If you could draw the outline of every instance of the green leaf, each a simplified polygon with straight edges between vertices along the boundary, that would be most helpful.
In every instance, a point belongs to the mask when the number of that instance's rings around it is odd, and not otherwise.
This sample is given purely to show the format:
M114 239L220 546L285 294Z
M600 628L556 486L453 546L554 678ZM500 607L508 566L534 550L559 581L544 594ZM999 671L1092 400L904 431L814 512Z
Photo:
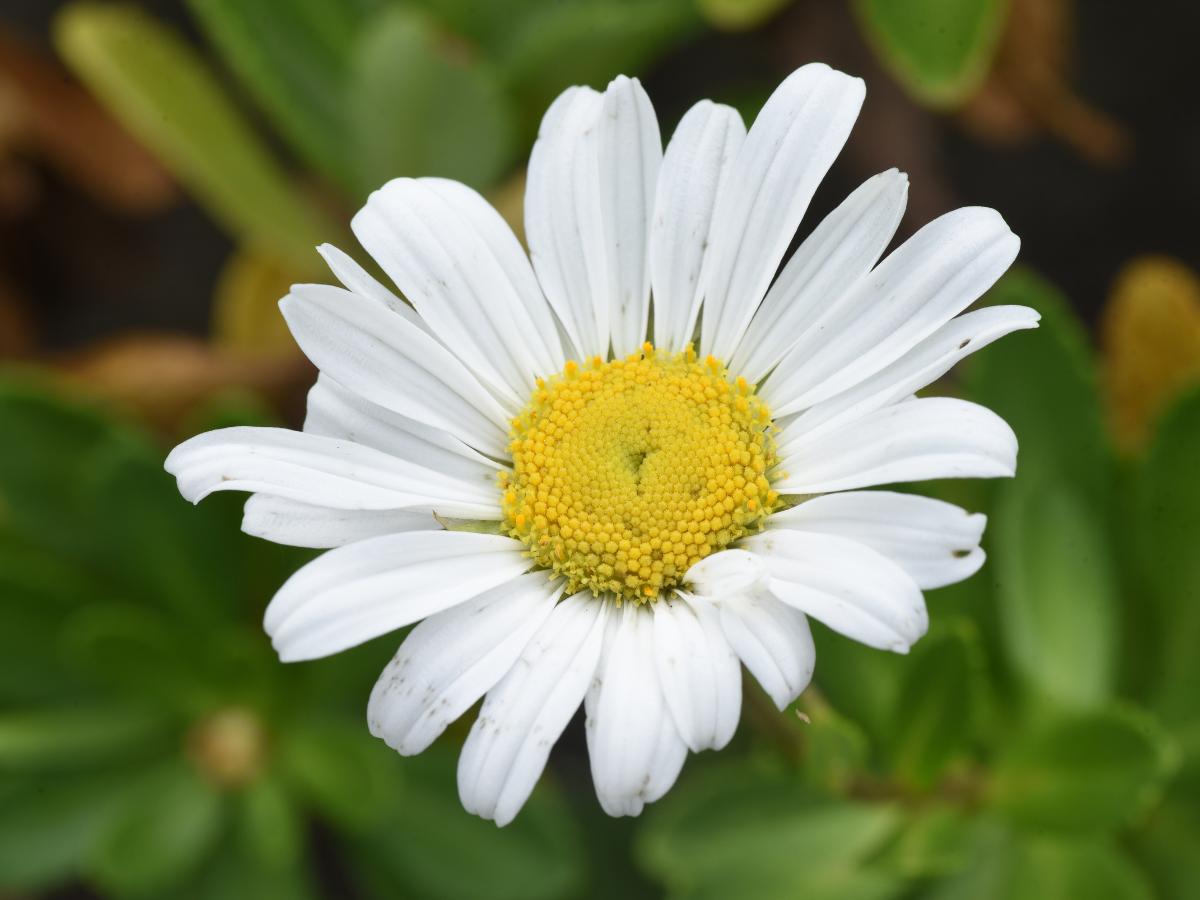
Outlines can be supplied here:
M325 816L345 829L360 830L375 823L398 803L403 802L399 760L393 752L372 736L357 722L319 720L293 723L281 737L279 750L283 776L297 792Z
M854 778L865 766L869 756L869 742L861 728L826 705L819 706L808 701L806 697L801 699L800 706L810 721L802 729L804 754L802 776L808 785L832 793L843 793Z
M738 31L749 30L757 27L772 17L787 5L788 0L696 0L699 10L709 24L719 29L729 31Z
M313 881L312 866L301 859L293 865L280 866L267 863L252 849L228 836L199 870L186 883L170 893L171 900L231 900L243 898L277 898L289 900L308 900L317 896Z
M1132 841L1136 854L1148 872L1161 900L1193 900L1200 878L1200 810L1200 759L1193 759L1190 764L1165 790L1163 803L1153 812L1148 823L1134 835Z
M992 805L1009 818L1025 826L1080 832L1112 831L1137 816L1157 795L1173 763L1174 747L1154 722L1146 716L1128 710L1116 709L1065 717L1018 741L997 763L987 795Z
M315 268L313 246L341 232L299 194L222 90L210 69L175 32L131 6L78 2L65 8L56 22L55 45L70 67L137 138L147 145L223 226L245 243L264 246L300 267Z
M234 800L234 830L244 851L264 868L279 870L297 867L301 858L304 835L304 819L281 779L267 775L252 782Z
M189 5L202 27L249 92L306 161L351 193L357 190L360 184L345 146L345 96L355 40L366 13L354 0L268 0L264 2L242 2L238 0L189 0Z
M866 36L883 62L897 79L920 101L938 108L952 107L962 103L975 91L987 73L1002 31L1008 7L1006 0L857 0L854 7Z
M1016 304L1034 307L1042 316L1038 329L1012 334L971 358L965 370L968 396L998 413L1012 426L1020 442L1017 481L1043 476L1070 482L1098 513L1107 514L1113 479L1113 455L1104 424L1094 360L1087 335L1064 297L1045 280L1019 266L1005 275L986 296L989 304Z
M1151 900L1153 895L1144 875L1118 848L1104 841L1053 836L1021 836L993 823L985 823L976 831L972 858L962 872L944 881L927 895L932 900L1028 900L1032 898L1086 898L1090 900Z
M582 852L575 826L563 805L543 783L534 793L514 822L502 828L467 814L460 805L455 788L455 755L435 747L404 763L406 786L403 800L392 805L392 812L350 849L358 863L355 869L365 875L377 897L417 896L434 900L546 900L578 896L584 878Z
M922 787L933 784L948 762L965 749L974 732L976 711L981 703L981 685L982 653L975 630L964 620L943 626L917 643L903 671L889 734L889 747L892 764L899 776L908 783Z
M819 663L814 676L815 683L837 711L861 728L877 745L888 739L898 699L902 674L908 660L900 655L866 647L815 623L812 629Z
M100 530L105 511L96 508L94 491L96 464L116 452L149 453L146 441L94 412L40 387L13 382L0 382L0 431L6 439L0 442L0 529L76 563L102 570L107 563L96 545L95 536Z
M513 154L513 123L509 102L499 80L486 62L472 55L470 48L456 45L434 30L428 19L405 7L390 7L370 22L355 53L348 96L350 150L354 155L362 192L370 190L397 176L444 176L483 188L499 178Z
M53 778L26 782L0 799L0 888L7 890L34 890L76 875L98 842L119 820L129 802L134 776L125 772L106 772L101 774L70 775L56 774Z
M916 810L900 830L897 841L888 849L884 860L887 867L893 869L906 878L920 878L949 875L962 869L972 848L973 822L969 814L957 808L945 806L932 806Z
M0 711L0 770L28 771L92 766L102 763L145 756L147 750L160 746L167 723L143 710L111 706L105 707Z
M1111 696L1118 658L1118 606L1117 585L1105 536L1093 513L1068 483L1024 473L1001 494L992 524L993 557L991 562L997 579L997 611L1009 665L1036 696L1079 707L1094 706Z
M685 780L651 810L638 836L638 856L645 868L665 884L674 897L734 896L751 898L891 896L901 885L881 871L870 869L869 861L895 832L900 820L898 811L887 805L866 805L824 800L789 776L758 772L728 764Z
M696 29L699 19L693 0L582 0L571 3L541 3L536 13L528 15L507 31L505 44L497 50L497 59L507 84L511 85L525 114L521 130L532 134L544 110L564 88L578 83L602 89L617 73L636 75L652 60L660 57Z
M1139 615L1151 614L1159 636L1155 646L1157 679L1153 692L1153 706L1169 726L1200 728L1200 707L1194 686L1200 682L1200 601L1200 484L1200 389L1185 394L1164 416L1138 476L1135 519L1129 529L1143 581L1149 586L1151 605L1139 604Z
M128 896L151 897L162 896L170 888L181 883L193 873L218 839L223 816L221 797L191 769L179 762L156 770L148 776L122 816L95 849L89 864L89 874L103 889Z

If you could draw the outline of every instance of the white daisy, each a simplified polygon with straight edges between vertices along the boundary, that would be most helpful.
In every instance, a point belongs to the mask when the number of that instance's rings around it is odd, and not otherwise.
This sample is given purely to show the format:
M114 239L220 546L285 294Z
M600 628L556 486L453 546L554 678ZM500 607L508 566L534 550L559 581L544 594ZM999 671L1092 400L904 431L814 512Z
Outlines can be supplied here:
M638 81L619 77L603 92L571 87L546 112L529 165L525 212L531 261L500 216L471 188L438 178L396 179L372 195L353 221L354 233L411 306L332 246L319 249L344 287L298 284L280 304L297 342L319 369L303 431L234 427L202 435L176 447L166 464L192 502L216 490L251 490L243 526L248 533L291 545L331 549L288 579L266 611L265 626L283 661L320 658L417 622L371 693L369 729L403 754L417 754L483 696L482 708L461 753L458 790L466 809L504 825L517 814L541 774L550 750L582 702L594 785L607 813L633 816L670 789L688 752L725 746L740 719L742 663L782 710L807 687L815 662L807 616L872 647L905 652L928 627L922 590L959 581L981 567L984 518L929 498L860 488L927 478L1012 476L1017 448L1011 429L991 411L959 399L913 397L967 354L1011 331L1036 326L1037 314L1022 307L992 307L961 315L1010 265L1020 245L996 211L968 207L942 216L879 262L905 207L907 178L893 169L868 180L822 221L775 276L813 193L846 139L865 95L862 81L818 64L796 70L772 95L748 132L734 109L702 100L683 117L664 153L652 107Z

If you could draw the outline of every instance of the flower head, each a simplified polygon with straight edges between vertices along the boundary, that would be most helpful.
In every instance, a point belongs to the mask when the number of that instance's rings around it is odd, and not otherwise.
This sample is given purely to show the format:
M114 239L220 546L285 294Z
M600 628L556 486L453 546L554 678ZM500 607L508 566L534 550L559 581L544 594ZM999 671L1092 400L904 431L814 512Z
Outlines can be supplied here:
M583 703L594 783L606 812L635 815L673 784L688 752L727 744L740 718L742 664L782 709L805 690L815 664L808 617L870 646L905 652L928 627L922 590L962 580L980 568L983 517L928 498L863 488L922 479L1013 475L1017 443L1008 425L984 408L956 399L913 397L963 357L1010 331L1036 326L1037 313L1017 306L963 313L1012 262L1020 243L994 210L965 208L937 219L883 259L904 208L907 180L893 169L866 181L816 227L775 276L814 191L848 136L864 95L862 82L818 64L796 70L772 95L748 133L735 110L702 100L683 117L664 153L651 104L637 81L618 77L605 92L570 88L546 112L530 162L525 204L529 259L499 215L473 190L441 179L396 179L374 193L352 223L358 239L410 302L403 302L340 250L319 248L344 288L298 284L280 304L296 340L319 369L303 432L233 427L180 444L166 463L193 502L216 490L250 490L243 529L279 543L331 549L288 579L268 607L264 624L283 660L319 658L417 622L371 692L369 728L403 754L418 753L481 697L485 700L460 756L459 789L465 808L502 824L515 816L533 788L560 733Z

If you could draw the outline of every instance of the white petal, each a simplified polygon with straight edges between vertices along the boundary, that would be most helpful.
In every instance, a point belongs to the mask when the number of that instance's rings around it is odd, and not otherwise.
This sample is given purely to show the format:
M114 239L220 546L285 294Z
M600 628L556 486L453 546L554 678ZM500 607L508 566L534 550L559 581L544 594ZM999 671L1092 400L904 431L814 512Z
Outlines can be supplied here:
M506 675L488 693L463 748L458 767L459 795L465 809L502 826L511 821L527 800L543 770L552 747L579 706L594 675L602 646L608 605L583 592L559 602Z
M884 491L864 491L823 495L771 516L769 526L838 535L868 546L887 557L904 569L922 589L936 588L963 580L978 571L985 556L979 545L987 519L983 514L970 514L955 505L916 495Z
M757 590L744 593L725 595L717 604L722 629L731 647L781 711L799 696L811 681L815 660L815 649L807 620L803 613L783 603L766 590Z
M728 361L768 288L817 187L841 149L857 117L866 91L863 82L818 63L795 70L772 94L754 122L715 203L713 239L702 278L705 291L702 325L702 350Z
M351 510L323 507L265 494L254 494L246 501L241 528L247 534L289 546L324 549L339 546L379 535L436 528L437 524L430 511L409 509Z
M908 187L908 177L894 168L868 179L814 229L791 257L755 313L731 360L730 369L753 384L763 379L810 326L840 297L874 266L892 238L904 212Z
M784 473L772 482L773 489L785 494L815 494L910 481L967 477L1010 477L1015 474L1017 443L1011 428L999 416L982 406L952 398L934 397L910 400L880 409L830 433L792 441L778 468Z
M751 591L765 583L767 572L765 564L756 555L734 548L715 553L703 558L685 573L684 582L692 592L711 598L718 598L731 594L739 594Z
M713 210L719 189L728 177L732 163L745 138L746 129L736 109L705 100L694 105L681 119L666 149L657 186L649 249L649 260L653 287L654 345L672 351L681 351L692 338L703 295L700 274L713 229Z
M438 471L470 483L481 484L495 492L499 466L448 432L400 415L367 400L341 386L327 375L321 374L309 392L304 430L308 433L349 440Z
M762 394L777 417L799 411L859 383L894 361L980 297L1015 260L1020 242L994 209L964 208L948 213L928 224L884 260L817 320L791 349L765 383Z
M527 260L514 235L495 210L479 194L464 185L442 179L397 178L371 194L364 208L353 218L352 227L360 241L413 304L431 329L476 375L518 407L525 403L537 376L560 371L565 361L552 316Z
M872 647L905 653L924 633L929 625L924 599L916 584L901 568L876 551L853 541L830 535L775 529L744 539L743 546L763 557L771 573L770 590L776 597L848 637Z
M666 704L670 711L679 734L693 752L724 747L732 737L740 715L740 670L737 658L721 631L715 608L703 598L663 598L653 604L655 653L658 673Z
M403 317L411 323L428 332L428 327L412 307L403 301L371 275L350 256L331 244L322 244L316 248L333 273L346 289L373 300Z
M635 815L672 785L686 756L686 748L665 705L656 670L653 614L646 606L627 603L609 616L601 659L592 685L585 699L587 740L593 780L601 806L610 816Z
M777 443L781 453L786 454L793 441L830 431L887 405L902 400L941 377L960 360L1012 331L1037 327L1040 316L1035 310L1018 306L993 306L967 313L950 320L896 361L853 387L810 408L791 421L784 429Z
M318 368L353 393L404 416L447 431L479 450L499 458L507 454L508 414L452 353L429 335L406 320L357 295L327 286L299 285L279 304L292 332L305 354Z
M235 490L263 493L322 506L345 509L369 509L430 508L451 517L497 519L501 517L497 490L483 481L469 482L352 442L284 429L238 426L197 435L176 447L168 456L164 467L176 477L181 494L195 504L214 491Z
M411 631L376 683L369 700L367 714L370 732L404 756L422 752L454 721L505 675L549 614L562 591L562 582L548 580L544 572L532 572L485 592L465 602L423 620Z
M638 80L619 75L606 89L597 126L597 151L602 220L604 224L604 245L596 249L604 254L608 271L611 337L614 354L619 358L636 352L646 339L650 294L650 274L648 262L648 244L658 175L663 153L658 123L650 101Z
M604 258L598 251L604 240L597 158L596 127L603 101L602 96L590 88L572 87L563 92L545 113L529 160L525 201L525 224L532 265L545 295L579 354L607 356L609 341L609 295L608 274Z
M504 536L438 530L410 532L376 537L330 550L294 573L275 595L265 613L264 626L283 661L311 659L335 653L447 609L517 577L531 567L520 543Z

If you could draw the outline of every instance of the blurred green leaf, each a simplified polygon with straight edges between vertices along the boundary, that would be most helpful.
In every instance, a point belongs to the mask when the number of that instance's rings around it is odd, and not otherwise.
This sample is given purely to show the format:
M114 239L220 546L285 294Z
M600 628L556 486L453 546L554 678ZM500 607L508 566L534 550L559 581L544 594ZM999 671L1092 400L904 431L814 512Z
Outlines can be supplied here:
M719 29L730 31L750 30L757 27L777 13L787 5L790 0L697 0L698 8L708 23Z
M267 246L299 267L315 268L313 246L341 232L303 199L229 100L205 63L173 31L132 6L77 2L65 8L56 22L55 45L64 59L134 135L145 143L231 233L248 242Z
M434 900L545 900L577 896L583 881L582 850L575 827L566 809L544 783L535 792L515 820L503 828L466 814L459 803L455 786L455 756L436 746L404 762L405 788L403 802L392 805L393 813L355 843L352 851L376 897L417 896Z
M519 100L523 116L521 127L527 133L532 133L546 108L559 93L570 85L583 84L602 89L617 74L635 75L695 29L699 19L693 0L581 0L569 3L542 2L535 11L502 31L506 39L495 56L505 79Z
M965 749L975 727L975 712L980 704L981 651L976 633L967 621L960 620L943 626L917 643L903 671L889 731L889 749L895 771L905 782L924 787L933 783L948 762Z
M730 764L714 767L699 778L687 778L650 811L639 835L639 858L647 870L667 886L672 897L709 897L736 896L740 898L881 898L895 895L904 884L867 863L894 833L901 819L897 810L885 804L868 805L823 799L791 777L757 772Z
M399 6L386 9L369 23L355 53L348 96L350 150L354 155L361 191L372 190L397 175L449 177L481 188L488 185L501 175L513 154L513 121L508 99L495 72L466 45L456 45L448 35L438 33L427 18L412 10Z
M997 609L1009 664L1036 695L1074 706L1094 706L1112 695L1118 654L1118 598L1109 549L1096 519L1068 483L1053 481L1035 473L1022 474L1001 494L992 524L993 555L991 563L997 576Z
M963 810L947 806L932 806L915 810L900 830L896 842L886 850L884 864L909 879L948 875L962 868L970 852L974 833L972 816Z
M805 782L816 788L835 793L842 793L866 764L869 754L868 739L860 727L826 705L817 706L807 701L808 697L803 695L799 705L810 720L802 729L804 753L802 773Z
M140 757L160 746L166 724L161 718L140 710L110 705L106 707L16 710L0 711L0 770L25 771L93 766L109 762Z
M1128 710L1114 709L1063 718L1019 741L997 762L988 793L992 805L1014 821L1027 826L1083 832L1109 832L1134 818L1157 794L1173 763L1174 747L1150 717Z
M121 817L129 801L135 777L123 771L99 774L71 775L56 774L53 778L21 783L16 789L0 798L0 889L32 890L76 874L96 845Z
M1152 704L1169 726L1200 728L1200 703L1195 685L1200 684L1200 558L1200 389L1185 394L1164 416L1137 478L1136 520L1129 528L1144 582L1150 587L1151 609L1139 604L1139 615L1152 614L1157 634L1153 664L1158 676Z
M854 7L867 37L881 59L899 81L918 99L934 107L952 107L965 101L979 85L987 72L1003 29L1008 7L1006 0L855 0Z
M1016 304L1034 307L1042 316L1038 329L1013 334L973 357L965 368L967 396L999 413L1013 428L1020 442L1017 481L1044 476L1070 482L1097 513L1106 516L1113 478L1113 456L1104 425L1094 360L1086 333L1061 294L1042 278L1018 266L1002 278L986 297L990 304Z
M234 799L234 833L247 854L267 869L286 869L295 867L300 863L304 839L303 828L304 818L297 808L284 783L277 776L259 777L245 787Z
M1161 900L1192 900L1200 881L1200 792L1200 757L1194 759L1165 790L1163 803L1154 810L1146 827L1140 829L1131 839L1137 855L1149 873Z
M812 630L820 665L816 667L814 678L816 684L836 710L865 731L876 745L886 741L895 711L903 672L908 660L900 655L870 648L852 641L815 623Z
M1029 900L1033 898L1086 898L1090 900L1151 900L1153 895L1143 873L1112 844L1098 840L1047 836L1018 835L993 823L985 823L975 831L973 856L962 872L944 881L927 895L932 900Z
M388 810L403 802L399 763L394 753L357 723L325 720L294 722L281 737L279 751L283 775L296 791L325 816L342 827L360 830L377 822Z
M181 883L193 873L217 840L223 814L221 797L191 769L180 763L162 767L147 776L120 819L96 847L89 864L89 875L105 889L123 896L148 897L162 896L169 887Z
M305 160L347 191L356 192L361 183L354 170L352 157L346 152L346 90L355 40L367 12L354 0L268 0L264 2L243 2L239 0L189 0L189 6L232 70Z
M304 865L305 860L299 860L296 864L283 866L269 864L248 847L231 838L227 838L187 882L170 892L171 900L240 900L246 898L269 900L307 900L316 896L310 866Z
M94 496L96 463L115 452L134 452L147 446L144 441L93 412L34 385L0 382L0 421L5 439L0 442L0 528L57 554L64 561L102 570L108 563L97 550L95 537L100 531L104 510L97 509Z

